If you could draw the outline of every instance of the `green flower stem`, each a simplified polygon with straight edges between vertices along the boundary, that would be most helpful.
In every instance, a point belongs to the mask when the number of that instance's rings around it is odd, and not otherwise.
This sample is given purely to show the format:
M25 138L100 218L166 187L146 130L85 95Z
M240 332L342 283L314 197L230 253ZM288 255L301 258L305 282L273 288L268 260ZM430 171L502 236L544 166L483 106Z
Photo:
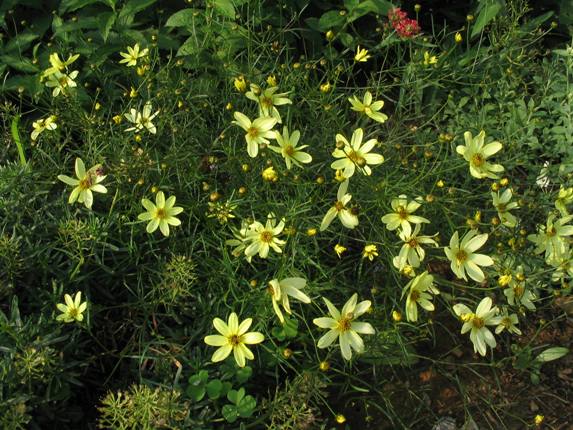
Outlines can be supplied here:
M19 134L18 127L20 116L16 115L12 120L11 129L12 138L16 144L18 151L21 165L25 167L27 166L27 161L25 155L23 146Z

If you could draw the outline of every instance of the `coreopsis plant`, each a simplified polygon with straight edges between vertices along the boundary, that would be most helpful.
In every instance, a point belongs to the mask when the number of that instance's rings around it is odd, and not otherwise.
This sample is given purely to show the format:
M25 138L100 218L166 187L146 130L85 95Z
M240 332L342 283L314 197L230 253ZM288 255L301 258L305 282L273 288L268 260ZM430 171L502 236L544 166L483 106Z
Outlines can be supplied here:
M292 104L292 101L285 96L289 93L275 93L279 90L277 86L272 86L263 90L257 85L251 83L250 91L246 92L246 97L253 101L257 102L259 110L259 117L271 117L276 119L277 123L282 123L282 119L276 106L279 106L288 104Z
M60 58L58 53L53 53L49 55L49 60L51 67L47 68L41 75L42 79L47 77L58 72L64 72L67 68L70 65L78 59L80 55L78 54L73 55L69 55L67 60L63 61Z
M319 339L317 346L322 349L329 346L338 339L342 355L345 360L351 360L352 356L352 348L358 353L364 352L364 343L359 334L374 334L375 332L371 324L364 322L358 322L355 320L370 309L372 303L368 300L357 303L358 295L355 293L345 304L340 312L327 298L323 298L331 317L322 317L313 319L313 323L319 327L330 330Z
M272 117L260 117L251 122L251 120L245 115L240 112L235 112L234 115L235 121L231 122L237 125L247 132L245 135L245 139L247 144L247 151L250 157L254 158L258 155L259 145L269 143L269 139L274 139L276 134L273 128L277 122L277 119Z
M300 131L298 130L293 131L290 135L286 125L283 129L282 135L277 131L275 131L275 139L279 145L278 147L270 145L267 147L274 152L281 154L285 161L287 169L291 169L292 164L302 167L302 164L309 164L312 160L312 156L302 150L309 145L305 145L297 146L300 138Z
M156 204L145 198L141 202L146 210L147 211L138 215L138 219L142 221L149 221L145 230L149 233L153 233L158 227L164 236L169 236L170 232L170 226L177 226L181 225L181 221L175 216L183 212L183 208L175 206L176 198L174 195L166 199L164 194L162 191L158 191L156 195Z
M73 88L77 87L77 83L75 81L79 73L77 70L71 72L68 74L57 71L49 75L45 85L50 88L53 88L52 95L54 98L57 97L61 94L67 95L69 92L69 88Z
M488 346L495 349L496 343L495 338L487 326L492 325L498 326L500 318L496 317L498 310L497 306L492 308L492 300L488 297L483 298L474 313L470 308L463 304L457 304L453 306L453 310L460 318L464 322L460 333L464 334L470 331L470 338L474 347L474 352L478 353L484 357Z
M365 245L363 250L362 253L362 258L366 258L370 261L373 261L375 257L378 257L379 255L377 246L374 244L368 244L366 245Z
M359 224L358 218L347 205L353 197L347 192L349 181L345 179L339 186L337 193L337 199L333 206L328 210L321 223L320 227L320 231L326 230L337 216L344 227L351 229L355 228Z
M366 91L362 101L359 100L357 96L353 96L348 99L352 106L352 110L358 112L363 113L367 116L375 121L380 123L384 123L389 117L385 114L379 111L384 107L384 101L381 100L373 102L372 94L368 91Z
M518 266L515 274L509 274L499 280L498 283L503 287L505 287L503 292L507 299L508 304L511 305L523 306L532 311L536 309L533 301L536 298L532 291L529 290L526 285L526 279L523 273L523 266Z
M423 217L413 214L421 205L418 199L409 201L407 195L400 195L399 197L391 200L391 206L394 212L385 215L380 219L386 224L386 228L391 231L396 230L399 226L406 237L410 236L412 232L411 222L413 224L430 223L430 221Z
M495 330L495 334L499 334L506 330L510 333L520 335L522 334L521 330L516 326L519 322L517 314L508 314L507 309L502 316L501 314L498 318L498 324Z
M336 170L342 169L345 178L349 178L355 173L356 167L365 175L371 175L371 170L370 165L377 165L384 162L384 158L381 154L371 153L378 141L375 139L371 139L362 144L364 133L362 128L354 129L350 144L343 134L336 134L337 149L333 151L332 156L339 159L331 163L331 167Z
M39 136L42 133L46 130L51 131L55 130L57 127L56 121L57 117L55 115L51 115L46 118L40 119L32 123L33 129L31 136L32 141L36 141Z
M468 276L476 282L481 282L485 279L485 275L479 266L487 267L494 264L493 260L488 256L484 254L478 254L474 252L484 245L488 238L488 233L478 234L476 230L470 230L465 234L460 243L458 231L454 232L450 240L449 247L445 247L444 251L451 263L451 269L458 278L462 278L467 281L466 271Z
M244 367L247 359L254 360L254 355L247 345L252 345L261 343L264 339L264 335L259 332L247 332L252 324L252 319L248 318L240 323L237 314L234 312L230 314L227 324L219 318L213 319L213 325L220 335L209 335L204 338L204 341L207 345L219 347L213 354L211 360L214 362L220 362L226 358L233 352L235 361L239 367Z
M59 302L56 306L58 310L63 313L55 317L59 321L63 321L64 323L68 323L76 321L80 322L83 321L83 313L87 307L87 301L81 302L81 291L78 291L75 295L74 299L68 294L64 294L65 304Z
M573 203L573 187L565 188L561 185L556 199L554 204L556 209L558 210L563 217L569 215L568 211L567 206Z
M408 322L416 322L418 319L418 305L428 311L433 311L435 308L433 303L431 294L438 295L439 291L434 284L434 277L426 271L410 280L403 290L402 297L406 296L406 314Z
M280 307L281 305L287 314L291 314L292 312L290 306L289 296L306 304L311 302L310 298L300 290L306 286L306 282L305 278L295 277L280 280L276 279L271 280L268 285L268 290L271 296L273 308L281 323L284 323L284 317Z
M132 47L127 47L128 53L120 52L120 56L124 58L118 62L121 64L125 63L127 67L132 67L137 66L138 59L142 59L148 56L149 50L148 48L140 49L138 42Z
M471 132L467 131L464 133L465 145L458 145L456 148L457 153L463 156L465 160L469 162L470 174L474 177L480 179L485 178L498 179L497 173L504 171L504 167L499 164L493 164L487 161L487 159L502 149L502 143L494 141L484 145L485 139L485 131L482 130L477 136L473 137Z
M367 62L370 57L371 59L371 55L369 55L368 50L363 48L362 50L359 45L358 47L357 45L356 53L354 58L355 62Z
M548 261L555 259L559 260L568 254L569 250L569 244L566 239L573 234L573 225L566 225L573 219L573 215L566 216L554 221L556 216L553 213L548 216L545 226L538 227L538 233L529 235L527 238L536 245L534 252L538 254L545 253L545 259Z
M152 112L152 107L151 102L147 101L144 106L142 112L137 111L136 109L132 108L129 113L124 114L126 119L134 125L126 129L125 132L134 131L138 132L141 131L146 130L152 134L156 134L157 130L156 126L153 124L152 120L159 114L159 110L153 113Z
M492 194L493 206L495 207L498 213L498 216L502 225L512 228L517 225L517 218L508 211L518 208L519 206L517 202L511 202L512 194L512 190L508 188L500 195L499 191L495 193L493 191Z
M102 168L101 164L98 164L86 171L84 162L80 158L76 158L75 163L75 172L77 179L64 175L58 175L58 179L68 185L75 187L72 191L68 200L69 204L73 204L77 201L84 204L86 208L91 209L93 202L93 192L102 193L107 193L107 188L100 183L107 177L102 172Z
M421 261L423 261L425 257L425 251L421 245L429 245L437 247L438 245L436 241L430 236L419 235L421 228L421 224L416 224L413 231L410 235L406 235L403 229L399 232L399 237L404 243L401 248L398 256L394 257L393 262L394 266L401 271L407 264L413 268L416 268L420 266Z
M282 253L282 246L287 242L278 238L283 232L285 225L284 218L277 225L275 215L271 213L267 215L267 220L265 225L255 220L249 227L245 234L246 238L245 240L251 243L246 247L244 252L249 262L251 261L252 257L258 254L260 258L267 258L270 250L271 249L278 253Z
M234 237L233 239L229 239L225 241L225 245L234 247L231 252L234 257L238 257L243 254L245 250L248 245L247 238L247 233L249 230L249 223L243 219L241 229L231 228Z

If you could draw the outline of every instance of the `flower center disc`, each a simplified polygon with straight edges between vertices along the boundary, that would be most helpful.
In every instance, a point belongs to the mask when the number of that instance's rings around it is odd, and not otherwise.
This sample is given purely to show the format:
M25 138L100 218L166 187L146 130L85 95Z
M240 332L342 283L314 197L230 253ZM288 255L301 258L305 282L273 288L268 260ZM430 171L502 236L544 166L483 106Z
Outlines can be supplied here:
M467 259L468 258L467 253L463 250L459 250L456 254L456 258L458 263L460 264L464 263Z
M480 154L479 153L474 155L473 156L471 160L473 165L477 167L481 167L484 163L485 161L484 157Z
M397 211L399 218L404 220L407 219L409 214L406 209L402 206L398 206Z
M252 138L256 138L258 136L259 132L257 128L255 127L250 127L247 132L248 135Z
M162 219L166 218L166 213L165 209L161 208L156 210L156 217L160 219Z
M348 317L347 317L340 319L338 322L338 330L342 332L344 332L350 330L351 326L351 323L352 319Z
M482 318L475 316L474 317L472 320L472 323L475 328L480 329L484 327L485 326L485 322Z
M260 234L260 240L265 243L271 243L273 239L273 233L267 229Z
M291 156L293 155L295 151L293 146L291 145L287 145L284 149L284 153L289 156Z
M229 337L229 343L234 347L240 344L240 337L237 335L233 335Z

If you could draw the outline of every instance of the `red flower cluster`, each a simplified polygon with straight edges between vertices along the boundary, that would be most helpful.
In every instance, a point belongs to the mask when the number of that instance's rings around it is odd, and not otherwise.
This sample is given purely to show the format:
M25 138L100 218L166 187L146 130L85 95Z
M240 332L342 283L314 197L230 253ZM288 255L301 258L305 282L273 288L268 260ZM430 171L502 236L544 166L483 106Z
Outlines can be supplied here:
M407 13L403 11L399 8L394 8L388 12L388 18L392 27L400 37L405 38L410 38L420 33L421 29L417 21L418 20L407 18Z

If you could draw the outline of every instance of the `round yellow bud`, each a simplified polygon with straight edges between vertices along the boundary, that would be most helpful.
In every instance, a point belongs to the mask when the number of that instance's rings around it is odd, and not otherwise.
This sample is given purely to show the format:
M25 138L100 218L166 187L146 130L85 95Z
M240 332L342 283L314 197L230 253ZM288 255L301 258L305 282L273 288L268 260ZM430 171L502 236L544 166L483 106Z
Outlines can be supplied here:
M212 192L209 197L210 201L214 202L218 201L221 197L221 195L220 193L215 191L216 192Z
M238 193L241 195L243 195L247 193L247 188L243 186L242 186L238 189Z
M501 179L500 182L499 182L502 187L506 187L509 183L510 182L508 178L505 177Z
M156 193L157 193L159 189L158 188L157 186L152 186L151 188L151 192L155 194Z
M346 422L346 420L345 416L341 414L337 414L335 418L335 419L338 424L342 424Z
M143 185L144 183L144 179L142 178L140 178L137 183L139 185Z
M474 16L470 14L469 13L466 17L466 19L468 22L472 22L474 20Z
M497 216L493 216L495 217L492 217L490 223L495 226L499 225L500 224L500 220Z
M254 288L258 285L258 281L255 279L253 279L249 281L249 285L253 288Z
M421 10L422 6L419 4L415 4L414 9L416 13L419 13Z
M271 166L263 170L262 175L263 180L274 183L278 181L278 173L275 171L273 166Z
M307 229L307 235L311 237L316 235L317 233L317 229L315 228L311 228Z
M396 322L400 322L402 319L402 315L400 311L394 310L392 313L392 319Z
M317 177L315 181L316 181L316 183L320 185L324 184L325 180L324 176L321 175Z
M329 362L325 361L321 361L319 365L319 369L322 371L328 371L330 369L330 365Z
M492 182L491 189L493 191L498 191L500 189L500 185L496 182L494 182L493 184Z
M327 31L326 36L327 41L331 42L335 38L335 34L332 30L328 30L330 31Z
M445 186L445 182L442 180L438 180L436 184L437 187L439 188L443 188Z
M459 44L460 43L463 41L463 35L462 37L461 33L457 32L454 37L455 41L455 43Z
M293 355L293 351L289 348L285 348L282 352L283 357L286 359L290 358Z

